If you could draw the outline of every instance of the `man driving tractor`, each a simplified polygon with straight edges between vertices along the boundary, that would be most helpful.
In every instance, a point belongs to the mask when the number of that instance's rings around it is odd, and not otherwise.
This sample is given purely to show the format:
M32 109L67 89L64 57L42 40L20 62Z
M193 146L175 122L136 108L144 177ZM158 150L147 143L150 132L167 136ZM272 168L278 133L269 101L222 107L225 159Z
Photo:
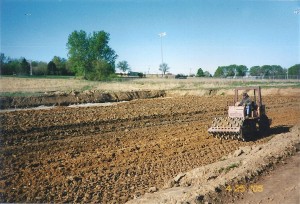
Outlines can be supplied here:
M246 116L250 116L251 111L251 107L252 101L249 96L245 91L243 94L243 98L239 104L237 105L240 106L246 106Z

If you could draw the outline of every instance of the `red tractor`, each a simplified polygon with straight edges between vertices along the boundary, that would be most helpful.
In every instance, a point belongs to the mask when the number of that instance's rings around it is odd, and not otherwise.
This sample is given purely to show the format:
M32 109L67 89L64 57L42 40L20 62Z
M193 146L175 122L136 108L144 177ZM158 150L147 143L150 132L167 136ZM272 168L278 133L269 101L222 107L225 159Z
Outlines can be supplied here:
M220 117L214 118L212 125L208 130L209 133L218 138L225 139L235 139L239 140L246 141L254 139L259 135L265 134L269 131L271 123L271 119L268 118L266 114L265 107L262 102L261 91L261 87L240 87L235 89L234 105L228 107L228 117ZM240 106L239 97L239 91L249 94L252 101L250 105L244 106Z

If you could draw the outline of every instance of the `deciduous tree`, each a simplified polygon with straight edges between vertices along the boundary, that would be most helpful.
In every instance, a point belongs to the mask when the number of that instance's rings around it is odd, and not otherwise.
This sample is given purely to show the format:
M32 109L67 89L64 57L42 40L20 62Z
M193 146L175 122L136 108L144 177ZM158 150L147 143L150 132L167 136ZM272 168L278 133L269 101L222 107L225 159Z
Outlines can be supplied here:
M164 74L170 70L168 69L170 69L166 63L162 63L161 65L160 63L159 69L162 73L162 75L166 75Z
M251 67L249 72L251 76L262 76L263 74L262 70L260 66L255 66Z
M119 69L123 72L125 72L130 71L130 67L127 61L120 61L119 63L118 61L117 68Z
M300 64L296 64L292 66L288 69L288 75L295 75L300 76Z
M117 55L113 49L108 46L109 39L109 34L103 31L94 32L88 36L85 31L81 30L79 31L75 31L70 34L68 38L67 48L68 50L69 61L72 67L72 70L79 76L83 76L86 78L90 77L94 78L98 78L109 77L102 74L111 73L111 71L115 72L115 62ZM101 74L104 76L93 77L93 74ZM107 71L102 70L103 68L107 68ZM101 71L99 73L99 67Z
M216 70L214 74L214 77L224 77L227 75L225 75L223 67L219 66Z
M212 77L212 75L207 71L204 72L205 77Z
M230 65L234 67L236 76L245 76L248 70L248 68L244 65Z
M24 57L21 61L20 66L19 74L29 75L30 73L30 65Z
M47 66L49 76L50 75L55 75L55 74L57 70L55 63L52 61L50 61Z
M54 74L59 75L65 75L69 74L69 70L67 70L67 68L66 64L67 60L63 58L56 56L54 56L52 60L53 64L54 63L56 67L56 73Z
M48 73L48 64L45 62L39 61L41 62L33 61L32 63L33 75L47 75Z
M205 75L202 69L203 68L199 68L196 75L198 77L204 77Z

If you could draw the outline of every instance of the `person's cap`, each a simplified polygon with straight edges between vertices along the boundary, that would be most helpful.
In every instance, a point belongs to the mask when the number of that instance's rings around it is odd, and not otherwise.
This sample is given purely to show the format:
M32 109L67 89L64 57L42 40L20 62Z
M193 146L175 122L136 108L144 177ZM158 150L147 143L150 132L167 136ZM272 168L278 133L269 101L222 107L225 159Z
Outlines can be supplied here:
M248 95L247 92L243 92L243 96L247 96Z

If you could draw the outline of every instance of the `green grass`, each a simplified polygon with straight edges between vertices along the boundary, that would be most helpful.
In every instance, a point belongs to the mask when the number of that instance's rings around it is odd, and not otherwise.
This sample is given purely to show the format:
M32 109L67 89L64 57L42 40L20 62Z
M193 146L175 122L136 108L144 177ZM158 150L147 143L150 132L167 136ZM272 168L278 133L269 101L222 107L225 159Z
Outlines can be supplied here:
M81 91L84 91L91 90L95 87L91 85L87 85L83 87L82 86Z
M296 83L293 87L298 88L300 88L300 83Z
M4 78L6 77L21 78L40 79L72 79L76 77L74 76L65 76L49 75L31 75L33 76L27 75L1 75L0 77L4 77Z
M220 173L222 173L224 171L226 173L230 171L230 170L235 168L239 166L241 164L236 163L232 163L234 164L231 164L228 166L224 168L225 167L221 167L218 171Z
M224 171L224 167L222 167L217 171L220 173L222 173Z

